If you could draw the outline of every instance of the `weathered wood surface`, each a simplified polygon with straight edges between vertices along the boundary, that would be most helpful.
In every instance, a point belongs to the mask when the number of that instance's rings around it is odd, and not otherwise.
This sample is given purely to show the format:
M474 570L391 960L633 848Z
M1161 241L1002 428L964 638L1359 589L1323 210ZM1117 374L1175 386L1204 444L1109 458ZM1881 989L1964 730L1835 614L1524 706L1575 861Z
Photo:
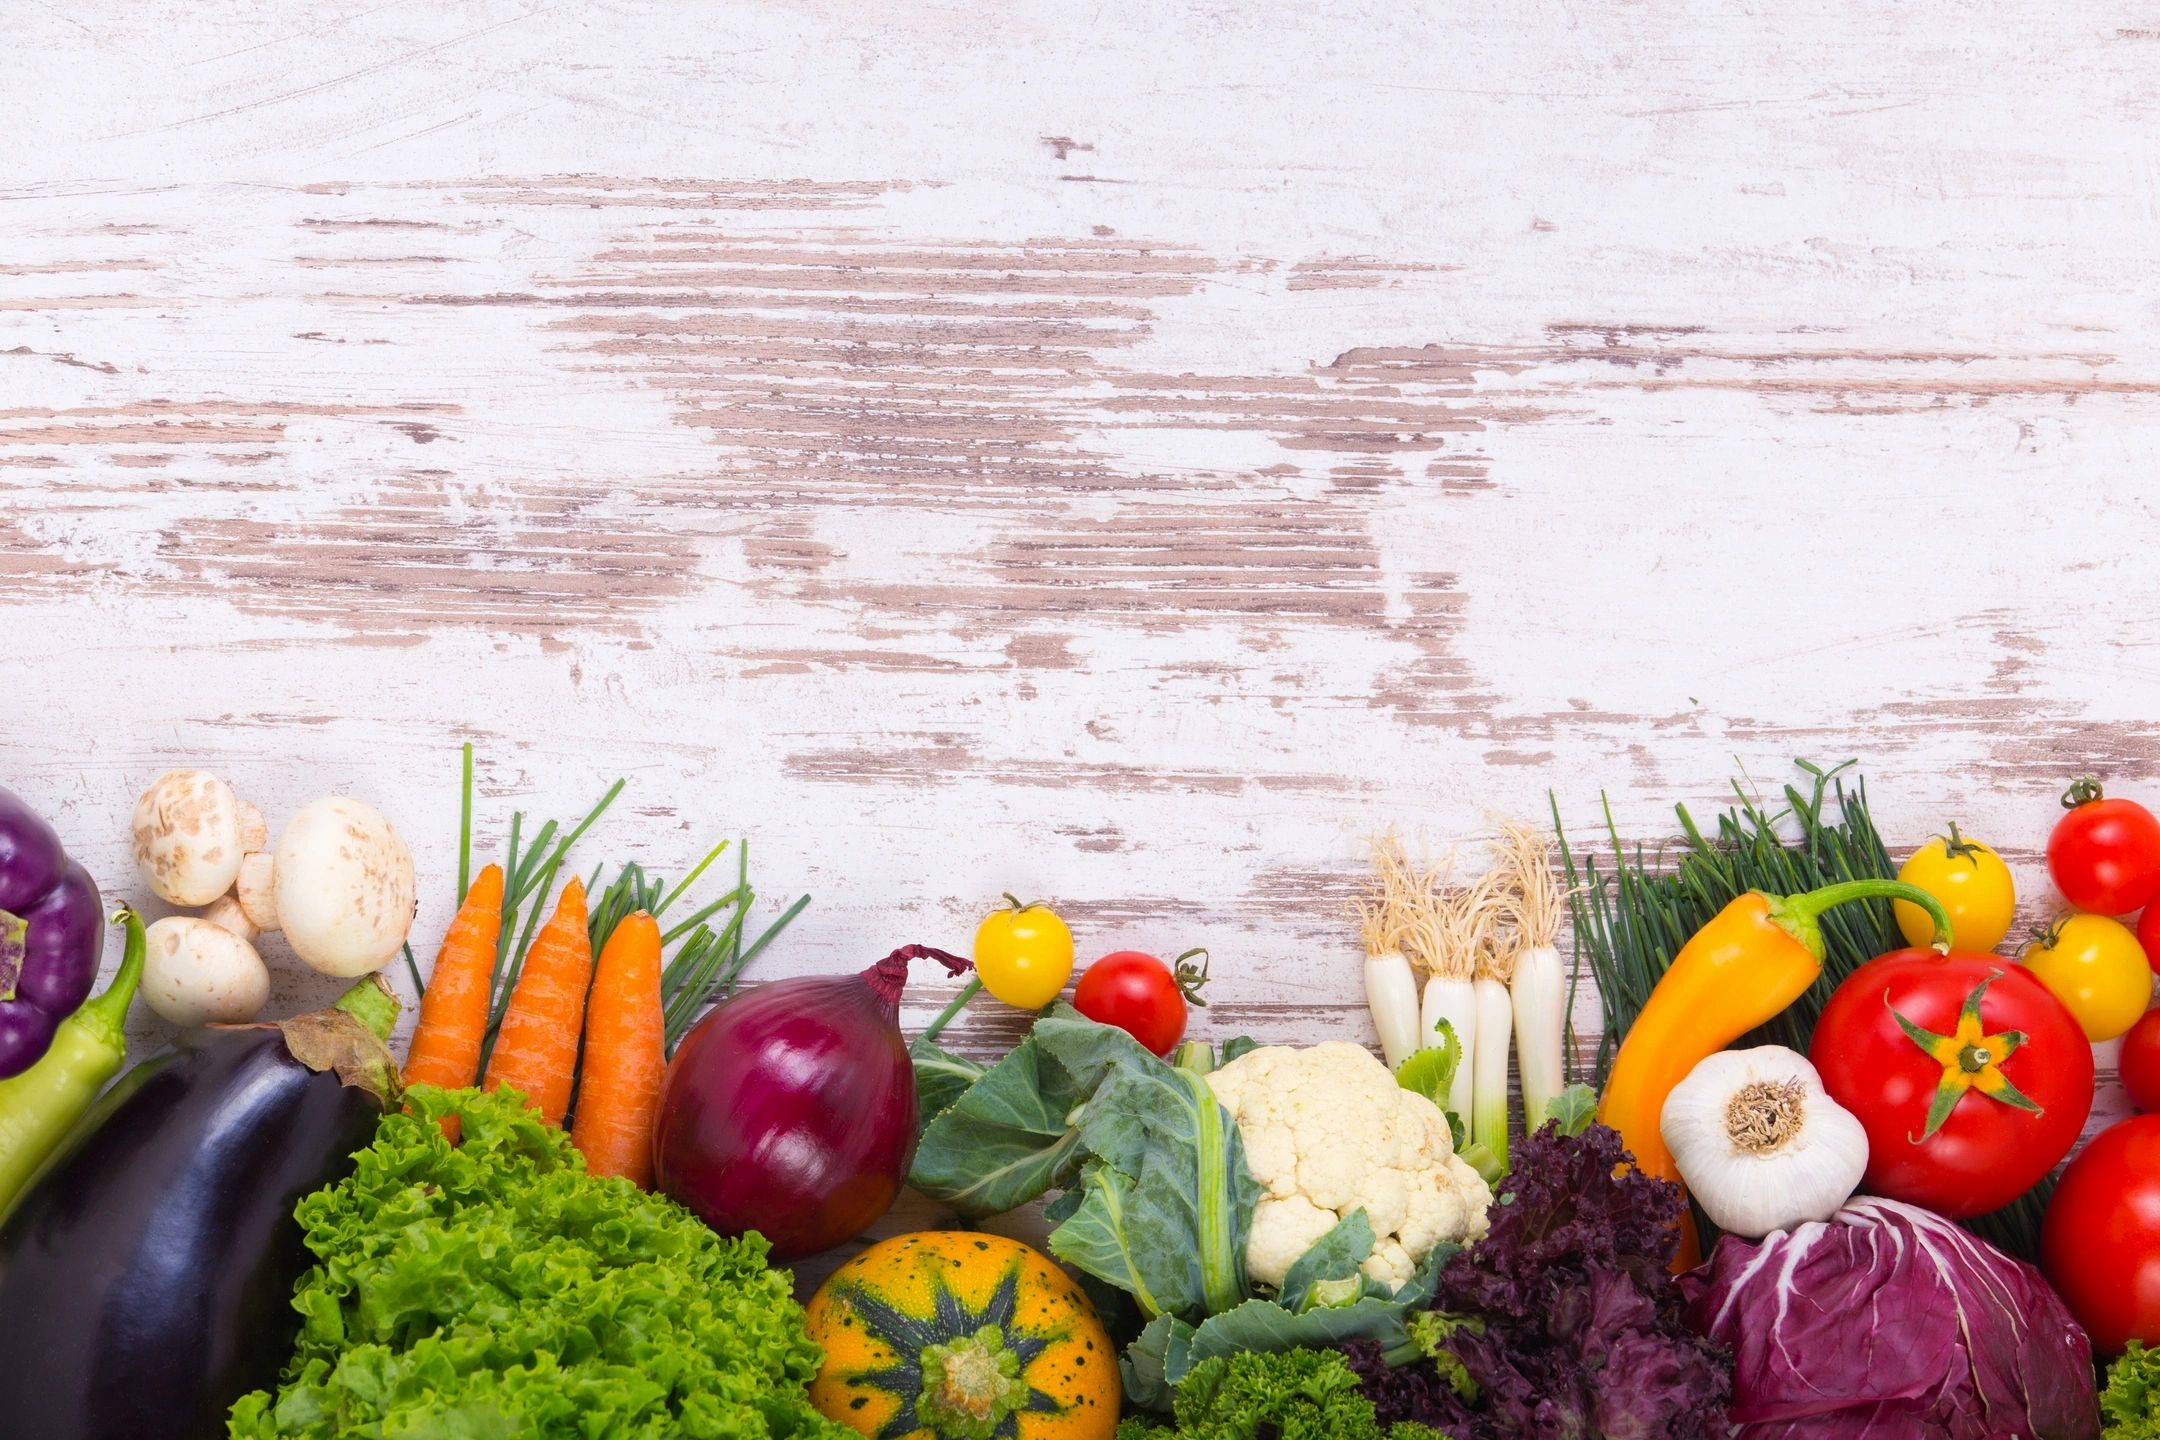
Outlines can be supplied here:
M2035 918L2048 908L2036 853L2070 774L2160 790L2160 627L2154 623L2160 264L2151 245L2160 28L2136 5L1640 5L928 7L888 20L848 5L306 5L13 7L0 62L0 613L10 695L0 775L58 818L101 880L134 894L121 832L132 795L162 766L208 764L279 814L332 787L381 803L421 856L423 949L450 911L457 743L479 747L484 837L498 844L511 807L567 814L625 773L629 800L590 848L679 869L714 834L749 833L768 888L816 895L764 975L856 967L903 940L958 944L1001 890L1056 897L1091 950L1211 946L1218 976L1207 1028L1283 1038L1365 1033L1343 900L1358 879L1356 836L1388 821L1473 841L1491 808L1591 819L1601 787L1629 834L1663 834L1673 801L1714 804L1737 758L1768 780L1793 756L1864 759L1886 832L1910 844L1954 815L2016 859ZM277 949L283 1004L311 996Z

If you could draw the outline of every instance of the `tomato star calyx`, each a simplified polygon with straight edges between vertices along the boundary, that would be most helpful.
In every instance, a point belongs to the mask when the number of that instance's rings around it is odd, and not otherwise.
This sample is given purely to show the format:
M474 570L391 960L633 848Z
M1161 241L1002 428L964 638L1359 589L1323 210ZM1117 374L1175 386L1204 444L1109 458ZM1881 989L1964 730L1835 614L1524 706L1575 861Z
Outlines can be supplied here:
M1980 855L1986 852L1986 847L1979 842L1962 836L1957 821L1949 821L1947 837L1936 837L1943 839L1945 857L1964 859L1977 870Z
M2095 776L2080 776L2068 787L2061 798L2062 809L2071 810L2085 804L2102 799L2104 795L2103 787Z
M1935 1136L1967 1091L1976 1091L1991 1100L2038 1115L2044 1109L2021 1091L2002 1073L2001 1066L2029 1037L2017 1029L1987 1034L1979 1012L1987 987L2004 972L1997 970L1980 981L1966 997L1953 1032L1939 1035L1909 1020L1892 1006L1886 989L1884 1003L1908 1039L1944 1068L1921 1133L1908 1137L1915 1145Z
M1185 1000L1194 1007L1205 1008L1207 1004L1200 992L1209 977L1210 955L1205 947L1195 947L1178 954L1173 963L1173 978ZM1199 957L1200 963L1195 966L1193 957Z

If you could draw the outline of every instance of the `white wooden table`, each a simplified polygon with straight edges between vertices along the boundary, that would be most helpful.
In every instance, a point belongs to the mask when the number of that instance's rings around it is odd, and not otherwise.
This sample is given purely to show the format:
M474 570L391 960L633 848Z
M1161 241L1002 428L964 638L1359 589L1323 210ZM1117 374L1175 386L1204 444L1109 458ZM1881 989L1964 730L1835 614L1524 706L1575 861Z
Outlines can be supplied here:
M906 940L959 946L1001 890L1055 898L1090 951L1213 949L1212 1034L1366 1034L1344 899L1359 877L1356 836L1388 822L1468 841L1492 809L1590 818L1602 787L1631 835L1665 834L1673 801L1713 806L1738 760L1769 781L1795 756L1863 759L1885 831L1911 844L1953 816L2012 855L2035 919L2047 909L2036 853L2073 773L2160 793L2160 248L2160 12L2133 3L1236 5L841 5L214 3L163 10L21 2L5 8L0 111L0 780L48 811L110 890L135 895L122 832L131 797L164 766L209 765L278 815L331 788L381 803L419 852L424 952L452 908L457 744L479 749L482 838L497 848L511 808L570 814L623 774L627 801L587 850L677 870L720 834L749 834L768 894L815 894L763 976L858 968ZM273 945L282 1005L316 996Z

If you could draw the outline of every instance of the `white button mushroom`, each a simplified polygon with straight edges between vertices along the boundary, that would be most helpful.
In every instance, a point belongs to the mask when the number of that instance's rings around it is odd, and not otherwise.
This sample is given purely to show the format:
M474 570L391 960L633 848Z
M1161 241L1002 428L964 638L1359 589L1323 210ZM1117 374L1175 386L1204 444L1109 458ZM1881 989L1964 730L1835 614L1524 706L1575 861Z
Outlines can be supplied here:
M186 1027L211 1022L234 1023L252 1020L266 1003L270 990L270 974L253 946L233 932L200 917L174 916L160 919L148 927L141 993L152 1010L167 1020Z
M262 849L268 840L262 815L255 807L239 800L228 783L203 770L174 770L161 775L138 800L131 823L134 857L143 880L158 897L174 905L197 906L209 904L233 886L245 854Z
M236 897L247 921L262 930L282 930L295 953L312 968L332 976L357 977L382 967L404 942L415 915L414 870L409 850L387 819L371 806L347 797L333 796L314 802L295 814L282 831L274 855L259 852L246 856L237 879Z

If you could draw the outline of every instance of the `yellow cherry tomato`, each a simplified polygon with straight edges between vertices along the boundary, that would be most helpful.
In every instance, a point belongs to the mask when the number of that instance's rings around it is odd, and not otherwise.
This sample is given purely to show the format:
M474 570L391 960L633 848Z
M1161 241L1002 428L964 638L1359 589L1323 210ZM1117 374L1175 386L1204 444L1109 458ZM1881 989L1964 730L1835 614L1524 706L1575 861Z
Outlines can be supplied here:
M1065 922L1045 905L1021 902L1007 894L1008 905L990 913L981 921L974 940L973 957L977 977L991 994L1008 1005L1027 1010L1041 1009L1063 989L1072 972L1075 955L1074 939Z
M2060 917L2035 937L2020 959L2073 1014L2091 1041L2098 1042L2122 1037L2144 1013L2151 998L2153 975L2134 932L2113 918L2094 914L2074 913Z
M1947 838L1937 836L1912 853L1896 877L1938 898L1948 913L1958 951L1980 953L1992 951L2010 930L2015 907L2014 883L2008 867L1990 846L1961 836L1954 822ZM1894 901L1895 922L1909 944L1924 948L1933 941L1934 925L1925 909L1905 901Z

